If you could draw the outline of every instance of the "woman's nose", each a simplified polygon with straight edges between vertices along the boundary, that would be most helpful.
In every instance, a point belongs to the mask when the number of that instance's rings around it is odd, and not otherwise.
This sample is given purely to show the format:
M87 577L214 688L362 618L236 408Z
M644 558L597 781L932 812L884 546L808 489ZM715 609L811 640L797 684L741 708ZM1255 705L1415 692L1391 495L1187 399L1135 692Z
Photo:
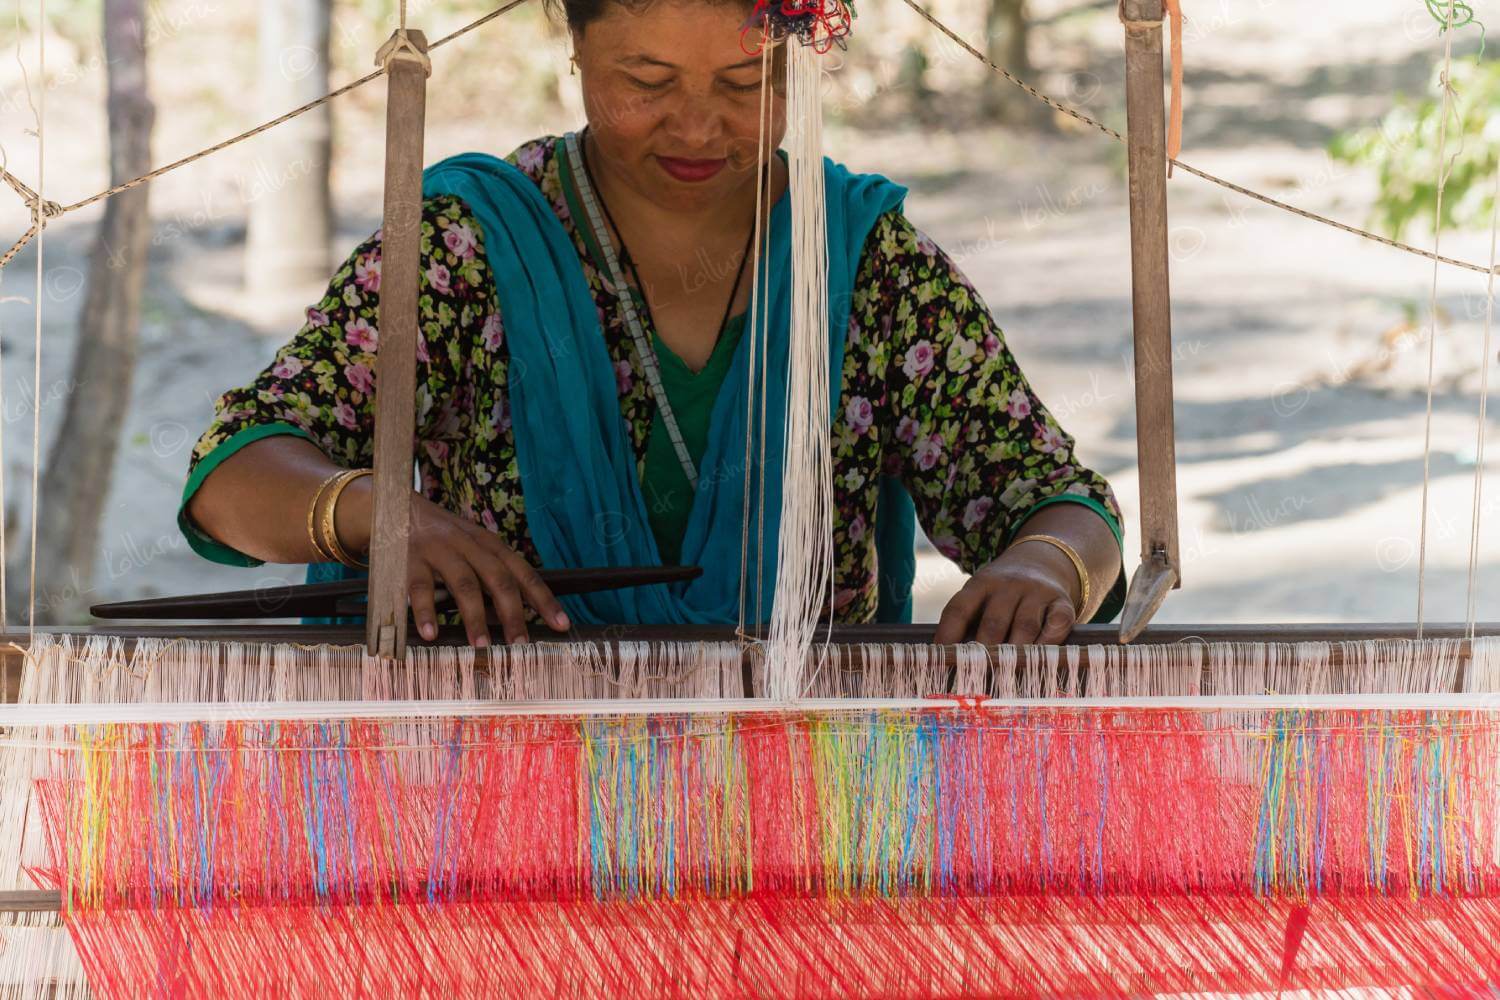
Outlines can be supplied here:
M712 148L714 143L724 135L723 117L713 105L712 101L699 96L685 95L668 114L663 123L664 131L683 146L680 152L686 155L701 153L712 155L724 155L724 151Z

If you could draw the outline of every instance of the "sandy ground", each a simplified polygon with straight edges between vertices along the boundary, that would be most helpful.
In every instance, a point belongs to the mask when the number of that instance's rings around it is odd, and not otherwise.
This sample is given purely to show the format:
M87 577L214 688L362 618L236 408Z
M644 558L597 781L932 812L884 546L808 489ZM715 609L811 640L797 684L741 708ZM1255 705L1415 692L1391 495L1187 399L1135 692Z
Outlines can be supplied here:
M1425 324L1434 271L1426 261L1275 211L1181 173L1169 182L1180 514L1185 583L1160 612L1159 621L1395 621L1416 617L1423 469L1430 469L1425 588L1428 620L1462 620L1467 602L1485 290L1483 275L1443 269L1430 453L1424 458L1428 341L1421 329L1403 340L1392 336L1410 309ZM829 152L858 168L879 170L911 186L907 214L956 257L994 310L1032 383L1079 444L1081 458L1110 477L1127 514L1127 564L1137 561L1137 481L1129 352L1129 249L1122 151L1098 133L1024 134L997 129L833 127ZM196 558L173 522L189 450L220 391L247 379L294 330L315 289L276 304L246 302L241 286L245 199L275 174L250 144L161 181L151 195L157 227L134 398L114 479L92 599L249 586L299 574L296 568L229 569ZM1371 176L1331 162L1323 149L1336 130L1376 121L1400 93L1424 92L1440 44L1418 0L1332 0L1310 18L1284 0L1201 0L1188 5L1185 161L1315 211L1362 224L1373 189ZM25 515L31 471L31 403L40 400L44 441L73 387L66 376L95 208L50 229L45 248L42 388L31 381L36 252L30 247L8 267L0 293L5 488L8 507ZM1034 57L1046 86L1120 126L1121 57L1117 26L1105 17L1061 19L1038 35ZM82 63L48 87L48 196L70 201L103 186L100 66ZM379 139L363 144L341 123L335 182L341 210L338 258L378 225ZM159 111L156 159L172 158L257 121L256 111L183 86L184 102ZM501 110L459 117L443 104L429 125L429 160L469 147L504 152L531 133L575 127L576 115L514 121ZM1482 496L1477 616L1500 620L1500 483L1491 471ZM22 177L34 177L35 143L13 59L0 72L6 153ZM179 77L216 61L211 44L188 45L195 4L164 4L161 48ZM933 620L962 577L929 549L921 559L918 619ZM1472 261L1488 259L1489 233L1443 233L1442 251ZM0 191L0 233L20 234L26 216ZM967 74L967 63L938 49L936 73ZM376 94L350 97L368 126ZM911 17L890 0L866 16ZM224 58L224 71L252 72Z

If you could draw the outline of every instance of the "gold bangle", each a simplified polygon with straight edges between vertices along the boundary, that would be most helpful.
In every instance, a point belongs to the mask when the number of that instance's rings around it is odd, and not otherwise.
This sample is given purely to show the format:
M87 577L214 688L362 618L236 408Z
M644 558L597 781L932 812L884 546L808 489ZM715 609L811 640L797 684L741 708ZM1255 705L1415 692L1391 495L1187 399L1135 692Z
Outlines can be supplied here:
M335 557L322 542L317 529L317 514L320 502L327 488L345 472L340 470L325 478L320 484L315 492L308 509L308 518L307 522L308 534L314 550L322 561L334 561Z
M1017 538L1012 543L1012 547L1026 541L1041 541L1052 545L1064 553L1073 564L1080 582L1081 596L1076 612L1081 617L1089 604L1090 586L1087 568L1076 550L1066 542L1056 536L1040 533L1032 533Z
M356 469L342 472L339 479L331 489L329 499L323 515L323 540L334 554L335 559L342 564L357 568L368 568L368 562L358 560L343 547L337 535L335 520L337 502L345 488L356 479L372 474L372 469Z

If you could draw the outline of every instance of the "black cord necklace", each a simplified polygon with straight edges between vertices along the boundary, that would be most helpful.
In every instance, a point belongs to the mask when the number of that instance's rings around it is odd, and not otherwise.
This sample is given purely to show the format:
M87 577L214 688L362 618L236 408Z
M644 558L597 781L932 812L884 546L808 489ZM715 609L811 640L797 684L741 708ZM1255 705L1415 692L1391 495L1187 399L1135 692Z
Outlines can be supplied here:
M585 172L610 227L614 231L620 250L620 257L640 293L641 298L650 327L653 331L657 330L646 290L626 243L622 231L613 219L606 201L589 164L587 149L588 129L586 125L581 134L578 146ZM755 228L753 224L748 234L737 272L722 316L715 333L715 344L727 325L753 244Z

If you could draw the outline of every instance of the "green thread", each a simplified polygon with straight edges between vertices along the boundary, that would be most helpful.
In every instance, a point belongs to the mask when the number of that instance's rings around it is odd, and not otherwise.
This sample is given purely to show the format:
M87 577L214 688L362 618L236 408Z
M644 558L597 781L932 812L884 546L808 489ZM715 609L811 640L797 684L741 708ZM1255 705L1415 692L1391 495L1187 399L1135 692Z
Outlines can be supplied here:
M1480 32L1480 43L1479 56L1482 57L1485 49L1485 26L1476 18L1474 8L1462 0L1450 0L1449 4L1441 0L1424 0L1429 14L1438 22L1440 35L1450 27L1455 28L1464 27L1472 23L1478 27Z

